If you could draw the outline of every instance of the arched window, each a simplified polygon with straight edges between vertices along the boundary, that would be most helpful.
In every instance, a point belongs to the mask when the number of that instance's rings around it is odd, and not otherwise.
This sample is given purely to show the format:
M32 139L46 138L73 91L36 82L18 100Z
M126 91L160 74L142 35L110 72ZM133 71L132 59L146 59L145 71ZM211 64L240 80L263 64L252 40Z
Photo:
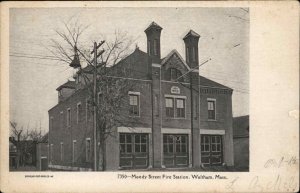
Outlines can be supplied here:
M170 68L169 71L169 75L170 79L168 80L175 81L183 81L183 79L181 71L177 70L179 69L174 68Z

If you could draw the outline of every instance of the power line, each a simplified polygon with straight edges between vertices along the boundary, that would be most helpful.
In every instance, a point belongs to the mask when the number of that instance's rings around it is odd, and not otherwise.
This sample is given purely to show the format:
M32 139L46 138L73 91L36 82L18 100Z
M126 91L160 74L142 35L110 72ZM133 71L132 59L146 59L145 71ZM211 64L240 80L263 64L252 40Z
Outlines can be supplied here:
M62 61L59 59L52 58L42 57L28 56L22 55L24 56L20 55L17 55L11 54L8 56L18 57L25 58L38 59L51 60L55 60Z

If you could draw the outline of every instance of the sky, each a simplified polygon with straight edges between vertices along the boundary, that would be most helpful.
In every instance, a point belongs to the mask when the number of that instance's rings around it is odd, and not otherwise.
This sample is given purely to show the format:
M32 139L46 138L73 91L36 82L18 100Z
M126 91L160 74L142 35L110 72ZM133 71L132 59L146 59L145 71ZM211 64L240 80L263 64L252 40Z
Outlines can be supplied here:
M176 49L184 59L185 58L183 38L191 28L201 36L199 40L199 64L211 58L209 62L200 67L199 72L203 76L232 88L234 90L232 98L233 102L233 116L249 115L249 10L242 8L15 8L10 10L10 43L9 47L10 57L9 85L10 91L10 120L17 122L19 126L31 129L41 127L44 134L48 129L48 110L57 104L58 100L57 88L73 76L74 71L65 63L44 58L51 55L46 48L50 45L50 38L59 40L58 36L54 31L63 29L63 22L67 22L72 18L77 18L80 23L90 25L82 35L82 44L91 49L94 41L101 41L103 37L110 39L116 30L125 32L135 40L135 46L146 52L146 36L144 31L153 20L163 28L161 36L161 56L165 57L171 50Z

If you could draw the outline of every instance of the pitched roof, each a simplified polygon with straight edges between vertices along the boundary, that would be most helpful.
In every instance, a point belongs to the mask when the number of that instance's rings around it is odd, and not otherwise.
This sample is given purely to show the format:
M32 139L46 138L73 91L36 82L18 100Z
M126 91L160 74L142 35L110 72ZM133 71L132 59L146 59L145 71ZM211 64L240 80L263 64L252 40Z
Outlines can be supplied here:
M226 89L232 90L232 89L226 86L211 80L199 75L200 77L200 85L203 87L213 87L217 88ZM191 69L185 61L181 56L176 49L173 49L168 55L162 59L161 65L163 66L174 54L176 54L185 66L188 69L186 70L191 70Z
M188 65L176 49L174 49L165 57L164 57L161 63L161 65L163 65L175 54L176 54L188 70L190 70L190 67Z
M75 81L70 81L68 80L67 82L59 86L56 90L58 91L62 89L63 88L68 88L75 89L76 85Z
M191 36L199 38L201 36L199 34L192 30L191 29L183 39L185 39L190 36Z
M154 21L146 28L145 32L146 32L151 29L154 28L161 30L163 28L161 27L156 23Z
M234 117L233 120L233 136L236 137L248 137L249 135L249 115L245 115L247 116Z
M226 86L211 80L199 75L200 79L200 86L205 87L211 87L209 88L213 87L217 88L226 89L232 90L232 89Z

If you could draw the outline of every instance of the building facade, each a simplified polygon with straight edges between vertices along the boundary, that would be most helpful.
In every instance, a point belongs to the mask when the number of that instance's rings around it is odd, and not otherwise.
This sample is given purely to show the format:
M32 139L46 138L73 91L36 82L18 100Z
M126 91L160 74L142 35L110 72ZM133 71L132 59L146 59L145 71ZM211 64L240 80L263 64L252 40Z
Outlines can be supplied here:
M199 64L198 43L200 36L191 29L183 39L185 46L185 59L174 49L165 57L161 58L160 39L162 28L153 21L145 31L147 39L147 53L136 48L134 52L114 66L116 73L121 69L128 69L132 72L129 78L135 85L127 94L128 111L124 112L130 125L124 122L115 128L111 137L106 138L106 170L161 168L175 168L223 165L234 166L232 123L232 89L199 75L198 68ZM58 88L59 98L58 104L49 111L49 167L60 169L85 170L93 170L93 118L89 107L87 90L80 82L80 71L75 81L69 81Z

